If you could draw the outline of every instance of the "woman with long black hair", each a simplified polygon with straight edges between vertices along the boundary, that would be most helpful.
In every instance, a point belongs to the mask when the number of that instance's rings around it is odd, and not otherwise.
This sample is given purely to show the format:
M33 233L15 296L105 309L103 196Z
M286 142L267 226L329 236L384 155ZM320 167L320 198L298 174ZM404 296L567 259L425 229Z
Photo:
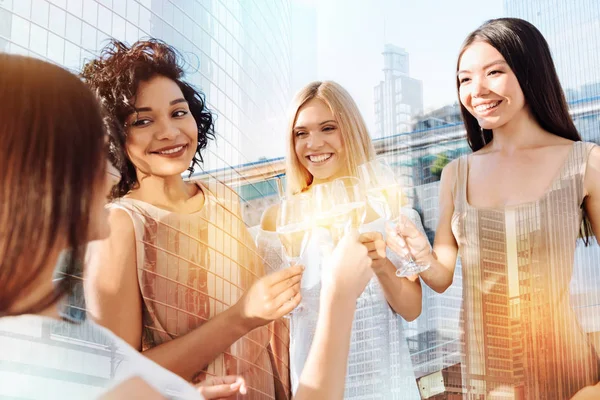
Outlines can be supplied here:
M597 382L599 377L598 356L581 327L569 302L569 290L577 238L581 236L587 244L593 232L600 233L600 149L595 144L582 142L570 116L547 43L541 34L532 24L520 19L504 18L488 21L468 36L458 58L456 83L469 144L474 152L450 163L443 171L440 189L440 218L432 252L427 239L408 222L404 230L390 233L388 245L400 253L410 252L417 261L431 263L431 268L419 275L430 287L441 293L452 284L457 255L461 257L463 281L463 352L462 367L463 387L469 397L478 395L507 398L569 398L585 386Z

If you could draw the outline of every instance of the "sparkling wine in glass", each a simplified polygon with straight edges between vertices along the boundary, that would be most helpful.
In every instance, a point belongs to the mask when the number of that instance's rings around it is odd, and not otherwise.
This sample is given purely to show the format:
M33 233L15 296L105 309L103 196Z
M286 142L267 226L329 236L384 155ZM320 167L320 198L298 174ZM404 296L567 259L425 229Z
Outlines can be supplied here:
M278 212L276 227L277 234L282 244L285 257L288 262L289 266L296 264L302 257L309 241L312 229L312 204L311 197L307 195L301 194L282 198ZM301 302L293 312L301 311L304 308ZM287 317L291 316L288 313Z
M310 238L311 228L311 218L312 212L310 196L300 194L295 196L285 197L281 201L278 213L276 231L283 246L285 255L288 262L292 265L298 262L302 256Z
M361 181L355 177L342 177L332 181L332 197L339 216L337 221L345 231L349 228L354 229L359 229L364 222L366 215L366 195Z
M334 247L339 239L335 226L335 217L336 209L332 192L332 183L324 183L316 185L312 188L314 220L314 225L315 229L319 229L326 230L329 234Z

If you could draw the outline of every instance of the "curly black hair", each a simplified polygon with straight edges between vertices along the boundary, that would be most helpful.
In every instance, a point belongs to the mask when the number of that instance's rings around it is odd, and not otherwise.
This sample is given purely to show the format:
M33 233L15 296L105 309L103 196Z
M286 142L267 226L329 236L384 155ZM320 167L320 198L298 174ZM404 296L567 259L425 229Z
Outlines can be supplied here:
M103 48L99 57L86 63L82 69L81 76L87 85L95 92L106 111L104 122L109 135L109 151L108 158L121 173L121 181L113 188L112 197L116 198L124 196L139 185L134 165L128 157L125 148L127 133L125 126L126 119L134 110L135 97L139 84L156 76L163 76L173 80L178 86L187 102L198 127L198 145L189 172L193 173L195 166L200 166L203 161L201 152L207 145L209 139L214 139L214 118L211 112L207 109L204 94L182 80L184 73L181 55L172 47L162 41L155 39L139 41L129 47L122 42L114 39Z

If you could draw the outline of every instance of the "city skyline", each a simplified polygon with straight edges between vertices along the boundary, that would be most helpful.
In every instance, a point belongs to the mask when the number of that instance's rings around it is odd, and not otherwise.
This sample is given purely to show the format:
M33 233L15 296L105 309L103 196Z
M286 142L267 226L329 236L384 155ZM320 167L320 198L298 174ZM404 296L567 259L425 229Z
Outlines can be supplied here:
M344 7L344 18L338 18L340 0L286 0L281 8L282 18L271 18L278 21L270 30L278 35L265 34L252 14L269 15L258 0L254 9L240 8L233 12L216 1L190 2L206 8L221 7L232 17L214 25L195 11L186 16L175 2L166 1L158 13L150 9L151 1L115 2L114 18L107 7L111 0L94 1L70 0L68 5L75 12L60 16L60 5L68 0L0 0L0 21L8 22L0 32L0 48L13 52L32 52L76 70L107 41L110 35L129 42L148 36L161 37L187 55L189 79L206 93L209 105L217 116L218 140L209 146L205 169L225 168L284 155L285 131L288 106L292 96L301 86L313 80L334 79L347 88L357 103L373 137L378 137L373 88L383 80L382 53L386 43L403 48L409 55L410 77L422 82L424 113L457 103L454 73L457 53L465 36L487 19L513 13L517 16L534 19L548 37L559 71L572 72L566 67L574 52L597 47L598 41L578 44L571 50L547 29L553 25L537 15L536 4L517 7L507 0L503 4L482 8L473 0L456 0L450 5L429 0L416 4L399 4L390 0L374 0L370 7L360 7L358 0L350 0L358 8ZM600 92L599 63L598 56L588 55L586 61L599 65L598 69L578 67L586 78L568 80L567 95L571 100ZM236 22L240 27L253 25L244 36L236 29L236 37L226 38ZM33 3L41 5L23 19L20 12ZM237 40L243 51L227 51L226 45ZM434 6L444 12L445 19L426 12ZM258 107L265 88L272 99ZM55 50L62 33L66 39L64 50ZM599 5L589 5L592 17L599 15ZM10 21L3 10L15 8ZM270 147L255 139L259 136L269 141ZM356 31L356 26L368 26L374 29ZM594 29L595 25L587 22L585 32ZM260 50L261 37L269 39ZM583 36L570 29L572 37ZM561 57L560 51L569 51L568 56ZM93 29L92 21L97 21L98 29ZM29 28L27 17L33 22ZM131 22L138 19L138 27ZM251 49L255 42L258 50Z
M300 2L305 10L314 9L312 20L316 20L316 41L313 37L305 44L296 38L301 47L294 47L295 51L305 52L305 47L316 45L317 49L313 59L317 59L317 67L311 80L335 80L347 89L356 102L372 135L376 133L373 88L384 79L382 53L385 45L389 43L404 49L410 54L409 68L411 77L423 81L423 104L425 112L457 102L455 82L456 59L460 47L467 34L488 19L502 17L502 3L489 3L484 6L475 0L457 0L450 2L431 0L404 2L389 0L372 0L367 8L360 0L293 0L294 4ZM302 82L296 82L292 86L292 92L298 91Z
M114 1L110 0L0 0L0 50L40 56L76 71L85 59L90 59L110 35L129 42L153 34L176 46L189 59L190 81L206 93L209 106L216 113L218 140L208 148L204 170L217 171L210 178L232 182L242 198L244 221L250 226L257 226L264 208L279 201L274 176L281 176L287 105L296 89L314 79L333 79L346 87L356 101L372 134L376 134L373 89L385 78L383 56L386 43L407 52L406 74L422 83L423 118L413 122L412 129L373 141L378 154L385 156L409 191L410 204L420 212L426 232L432 241L438 221L439 166L469 151L457 104L454 72L457 52L464 37L486 19L505 15L507 11L535 21L551 44L559 73L579 76L563 81L577 128L585 141L600 143L600 101L588 97L600 94L600 72L598 39L568 47L553 30L569 23L569 38L581 38L596 26L600 36L600 6L589 0L576 0L594 12L575 11L573 16L561 15L562 5L553 17L539 0L521 8L509 0L483 7L473 0L394 2L390 0L374 0L368 8L360 0L286 0L273 10L258 0L249 9L242 0L225 3L218 0L179 2L167 0ZM423 314L415 321L404 325L417 377L456 365L460 360L457 348L460 334L458 323L463 291L460 263L452 287L442 295L423 287ZM572 303L586 333L600 345L600 307L599 274L600 250L578 244L571 290ZM497 286L502 293L483 304L500 310L493 321L502 328L502 343L510 343L511 351L488 368L502 381L510 365L520 365L527 356L519 346L521 302L508 281ZM238 166L255 164L262 169L248 180L250 168ZM586 18L581 33L572 18ZM53 335L44 335L48 346L58 345ZM506 249L506 242L491 239L491 245ZM496 237L504 235L502 224L497 221ZM491 321L474 318L480 329ZM522 380L522 368L516 366L513 375ZM191 12L176 5L192 4ZM486 272L493 273L494 265L486 265ZM269 159L262 164L255 161L262 157Z

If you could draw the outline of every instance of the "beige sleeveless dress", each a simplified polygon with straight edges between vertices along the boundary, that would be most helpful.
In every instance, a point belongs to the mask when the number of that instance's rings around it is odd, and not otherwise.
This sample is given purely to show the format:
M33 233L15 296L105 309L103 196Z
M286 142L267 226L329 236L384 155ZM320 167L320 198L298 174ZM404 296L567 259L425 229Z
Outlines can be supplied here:
M162 209L142 201L126 198L115 201L110 207L125 210L131 217L135 227L138 279L143 301L143 333L142 346L145 350L188 333L235 303L254 282L265 274L264 266L253 241L241 217L238 195L231 189L218 183L198 184L205 197L204 207L194 214L179 214ZM289 330L283 321L276 322L255 330L243 337L215 359L195 380L202 381L207 375L214 376L237 374L244 376L249 389L244 399L269 399L289 397L289 381L288 356Z
M567 399L584 386L599 382L598 356L582 330L570 304L569 293L577 237L582 221L583 185L587 161L594 144L575 142L566 161L546 192L539 200L501 209L485 209L472 207L467 200L468 156L460 157L457 166L457 179L453 191L455 210L452 221L452 229L458 244L462 265L463 284L462 337L462 371L463 385L469 399L490 398Z

